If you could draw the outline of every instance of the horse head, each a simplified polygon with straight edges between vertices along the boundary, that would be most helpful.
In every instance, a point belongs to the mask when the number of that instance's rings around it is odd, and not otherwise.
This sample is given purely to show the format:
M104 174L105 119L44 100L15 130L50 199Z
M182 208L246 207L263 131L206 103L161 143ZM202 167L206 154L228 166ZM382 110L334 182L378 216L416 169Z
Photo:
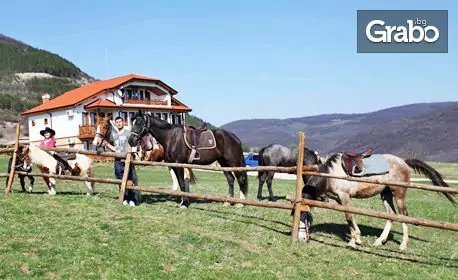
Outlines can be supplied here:
M17 165L21 164L22 168L25 170L30 170L32 165L32 160L30 154L30 150L29 146L25 145L19 147L17 153Z
M97 120L97 124L96 131L93 142L93 146L97 148L98 148L102 145L103 141L108 139L110 135L111 131L111 126L110 120L112 119L112 115L110 113L107 117L101 118L103 117L98 117Z
M148 132L150 119L150 116L145 114L140 111L134 115L132 124L131 133L130 138L129 136L128 142L130 146L135 147L139 145L140 141L144 135L145 136Z

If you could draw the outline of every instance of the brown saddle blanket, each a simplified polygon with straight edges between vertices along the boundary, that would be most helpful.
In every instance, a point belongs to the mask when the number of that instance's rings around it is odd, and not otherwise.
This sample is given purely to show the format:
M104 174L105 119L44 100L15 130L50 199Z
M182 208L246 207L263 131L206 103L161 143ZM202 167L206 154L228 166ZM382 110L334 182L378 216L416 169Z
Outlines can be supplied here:
M348 175L353 176L357 174L362 172L364 168L363 163L363 158L367 158L371 156L373 151L373 149L372 148L368 148L363 152L359 152L359 153L352 151L350 151L343 153L342 158L342 164L344 168Z
M185 126L184 140L187 146L191 149L205 150L206 149L212 149L216 148L216 140L213 132L209 129L207 129L205 124L200 128L195 128L191 126Z

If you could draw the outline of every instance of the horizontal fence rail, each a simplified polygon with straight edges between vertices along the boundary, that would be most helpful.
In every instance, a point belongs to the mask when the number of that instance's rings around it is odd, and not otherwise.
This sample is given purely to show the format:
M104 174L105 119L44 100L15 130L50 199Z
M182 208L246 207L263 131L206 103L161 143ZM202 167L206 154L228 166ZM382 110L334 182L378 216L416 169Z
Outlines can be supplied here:
M1 148L0 150L0 154L10 153L14 152L14 148Z
M443 221L439 221L429 220L421 218L417 218L396 214L389 214L385 212L381 212L373 210L350 207L346 207L341 205L332 203L306 199L302 199L301 204L315 207L329 209L337 211L342 212L357 214L395 221L410 224L436 228L450 230L454 231L458 231L458 224ZM288 198L289 201L294 201L294 198Z
M283 209L290 210L294 209L294 205L289 203L271 202L267 202L255 200L244 199L240 199L229 197L217 195L210 195L194 193L183 192L179 191L175 191L159 188L149 188L130 186L126 186L126 189L130 189L139 191L144 192L164 194L174 196L182 196L197 199L212 201L234 203L238 203L246 205L256 206L261 207ZM302 211L308 211L309 209L306 205L302 205L305 206Z
M100 178L92 177L71 176L69 175L56 175L40 173L29 173L20 171L16 171L15 173L21 175L26 175L37 176L53 178L65 180L85 181L112 184L121 184L121 179Z
M215 171L232 172L259 171L264 172L271 171L285 173L289 173L296 172L297 168L296 166L290 167L262 166L254 167L225 167L202 165L191 164L179 163L157 162L140 161L132 160L131 163L135 165L148 166L176 167L179 168L187 168L204 170ZM311 165L307 166L304 166L303 171L309 171L311 170L316 171L318 167L317 165Z
M124 153L104 152L90 151L78 149L66 148L39 148L46 151L63 152L80 154L96 156L108 157L121 158L126 158L126 154Z
M402 183L392 181L374 180L354 177L348 176L343 176L333 175L322 173L316 172L306 171L302 173L305 175L314 175L316 176L351 181L367 183L371 183L381 185L385 185L401 187L408 188L419 189L428 191L441 192L456 194L458 194L458 190L457 188L437 186L428 185L424 184Z

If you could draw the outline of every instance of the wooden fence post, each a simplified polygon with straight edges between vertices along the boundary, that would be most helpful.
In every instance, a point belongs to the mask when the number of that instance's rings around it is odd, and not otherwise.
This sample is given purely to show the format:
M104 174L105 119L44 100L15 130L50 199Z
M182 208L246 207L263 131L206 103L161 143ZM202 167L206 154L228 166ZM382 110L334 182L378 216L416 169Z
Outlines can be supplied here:
M15 173L15 169L17 157L17 154L19 146L19 140L20 128L20 124L18 123L16 127L16 140L14 148L12 161L11 165L11 169L9 174L7 188L6 186L5 193L7 195L11 193L13 181L14 181Z
M132 152L132 148L129 146L127 154L126 154L124 171L120 190L118 199L118 203L122 204L124 199L125 192L128 179L129 171L131 163Z
M292 234L291 238L293 244L297 243L299 226L301 211L302 194L303 182L302 178L303 168L304 155L305 141L305 136L303 132L300 132L299 135L298 156L297 163L297 168L296 191L294 205L294 214L292 227L291 234Z

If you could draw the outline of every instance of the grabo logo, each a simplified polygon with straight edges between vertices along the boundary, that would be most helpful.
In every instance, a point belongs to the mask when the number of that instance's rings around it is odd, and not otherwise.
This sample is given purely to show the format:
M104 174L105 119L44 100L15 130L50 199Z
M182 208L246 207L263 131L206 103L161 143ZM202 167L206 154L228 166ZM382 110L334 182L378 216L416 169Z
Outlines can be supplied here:
M376 43L385 42L392 42L392 40L399 43L403 42L408 43L418 43L424 41L431 43L437 41L440 35L440 31L434 26L426 26L426 20L421 20L417 18L414 24L414 20L407 20L408 27L402 26L393 26L385 25L385 22L381 20L374 20L369 23L366 28L366 35L368 39L372 42ZM374 31L378 26L382 27L386 30L380 31ZM431 36L428 35L428 31L434 35ZM415 36L415 30L416 32L417 36Z
M448 52L448 11L404 10L398 10L394 11L388 10L379 11L371 10L358 10L357 15L357 51L360 53L385 53L428 52L444 53Z

